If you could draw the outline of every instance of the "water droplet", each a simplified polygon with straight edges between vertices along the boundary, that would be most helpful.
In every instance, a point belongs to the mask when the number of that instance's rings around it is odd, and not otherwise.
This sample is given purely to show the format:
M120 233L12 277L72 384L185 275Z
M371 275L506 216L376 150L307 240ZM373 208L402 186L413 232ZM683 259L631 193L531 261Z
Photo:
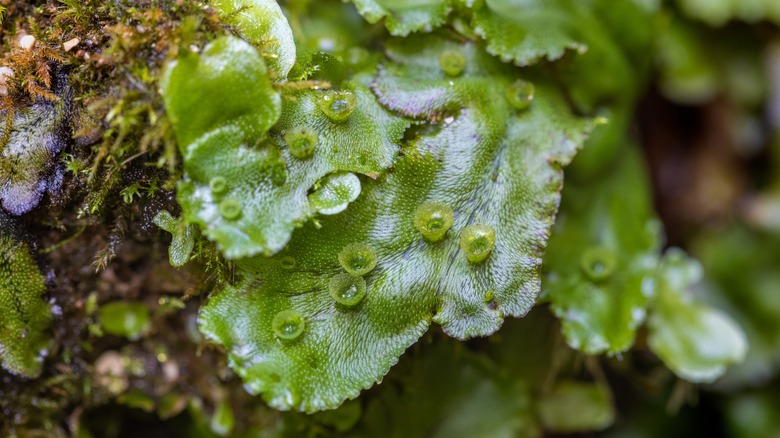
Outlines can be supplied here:
M426 201L417 208L414 214L414 225L427 241L435 242L444 238L447 232L452 226L454 219L454 214L452 208L441 202Z
M211 179L209 183L210 191L211 189L212 194L216 195L220 195L226 193L228 189L228 185L226 179L220 176L218 176Z
M375 268L378 260L376 253L373 248L364 243L353 243L344 247L338 256L339 261L342 267L350 274L354 276L363 276Z
M466 64L466 58L459 50L448 49L441 52L438 58L440 68L449 76L457 76L461 74L465 68Z
M494 248L495 240L495 231L493 227L483 224L471 224L462 230L460 240L460 245L461 249L466 255L470 263L476 264L484 261L490 254Z
M296 261L294 257L290 256L285 256L280 259L280 264L283 269L287 269L288 270L293 269L296 265Z
M330 90L322 93L317 103L320 109L331 121L339 123L347 120L356 107L357 103L355 95L350 90L344 90L338 91Z
M295 158L302 159L308 159L313 155L318 139L318 133L312 129L306 126L300 126L287 131L284 135L284 140L288 146L289 151Z
M535 89L534 85L532 83L522 80L516 80L513 84L508 87L506 91L506 97L510 104L517 110L524 110L529 106L534 97Z
M272 330L277 337L283 340L293 340L299 337L303 333L305 326L305 319L300 313L294 310L285 310L276 314L272 322Z
M365 295L366 291L366 281L361 277L353 276L346 273L340 273L331 278L329 285L329 295L338 303L350 307L354 306L361 302Z
M224 219L230 220L234 220L239 218L242 211L242 207L238 200L232 198L223 200L218 206L219 212Z
M611 275L615 268L617 260L613 251L606 247L599 246L589 248L584 252L581 258L581 267L586 276L592 281L596 282L605 280Z

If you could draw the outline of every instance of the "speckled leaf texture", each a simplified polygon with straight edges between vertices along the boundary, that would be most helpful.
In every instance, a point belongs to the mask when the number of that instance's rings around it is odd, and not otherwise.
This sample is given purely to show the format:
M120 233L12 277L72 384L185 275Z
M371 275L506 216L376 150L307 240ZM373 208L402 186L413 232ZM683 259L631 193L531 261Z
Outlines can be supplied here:
M368 22L375 23L384 17L388 29L393 35L404 36L417 31L429 32L445 23L447 16L452 8L453 0L348 0L354 3L358 11Z
M310 412L334 407L380 380L401 354L425 332L432 320L440 324L446 333L461 340L495 333L506 316L522 316L532 307L539 291L541 258L559 200L563 166L569 162L590 129L591 121L573 115L561 95L539 74L503 64L475 44L460 44L431 35L388 42L387 57L372 86L381 103L393 111L423 123L389 171L374 178L362 177L362 194L344 212L302 225L282 252L270 258L260 256L236 261L237 282L214 295L200 313L200 331L227 348L231 364L252 393L261 393L272 407ZM354 307L336 304L328 292L329 279L343 272L337 257L344 247L357 241L369 245L377 253L377 267L364 276L368 288L364 299ZM414 224L415 209L425 201L440 201L454 209L454 223L447 236L435 244L422 239ZM460 232L469 224L487 224L496 230L495 248L485 262L472 265L459 247ZM293 340L277 339L271 323L277 313L291 310L298 312L306 322L303 333ZM506 99L508 89L521 77L536 84L535 96L529 108L517 111ZM459 52L467 61L461 76L449 77L439 66L438 55L446 50Z
M518 65L530 65L541 59L555 60L561 58L568 49L584 53L588 47L582 41L578 34L578 16L577 11L580 7L576 1L566 0L485 0L484 6L474 10L474 30L487 41L487 50L507 62L513 62Z
M40 374L43 360L49 343L49 338L45 332L52 318L51 307L41 296L46 290L44 279L30 253L27 244L17 241L6 225L6 220L0 216L0 364L5 369L15 374L33 378Z
M178 197L186 220L203 226L207 238L216 241L226 258L238 258L259 254L272 255L283 248L294 229L322 210L328 213L333 206L309 203L308 193L319 180L332 172L345 171L376 175L391 165L399 148L397 143L410 123L381 107L369 89L370 75L357 76L341 86L355 95L357 106L346 122L334 123L318 108L317 101L327 92L310 90L287 93L283 102L271 88L262 60L252 47L238 39L220 39L205 49L203 55L188 54L170 67L164 92L184 156L185 177L179 187ZM314 133L317 142L310 158L293 157L285 140L285 133L303 128ZM194 77L188 87L178 84L182 77ZM239 210L237 214L224 214L228 203ZM223 190L214 190L215 177L224 183ZM266 131L278 120L271 135Z
M291 28L279 5L276 0L216 0L210 3L216 9L221 12L222 19L235 27L244 39L260 49L275 79L284 79L295 63L296 57L296 49Z

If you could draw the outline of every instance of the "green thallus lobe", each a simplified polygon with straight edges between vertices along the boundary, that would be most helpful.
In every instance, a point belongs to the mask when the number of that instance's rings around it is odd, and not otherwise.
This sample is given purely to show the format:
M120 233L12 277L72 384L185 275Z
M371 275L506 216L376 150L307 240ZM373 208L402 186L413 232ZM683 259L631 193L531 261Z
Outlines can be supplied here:
M415 226L425 239L432 242L436 242L442 240L452 225L454 220L454 214L452 208L445 204L440 202L427 201L420 205L416 210L414 216L414 222Z
M357 305L362 301L366 293L366 281L361 277L353 276L346 273L340 273L331 278L329 285L329 294L336 302L345 306L350 307Z
M354 276L362 276L373 270L377 263L378 259L375 250L365 243L353 243L344 247L338 256L339 261L344 270Z
M494 228L488 225L480 224L472 224L463 229L461 233L460 244L461 249L467 257L470 263L475 264L483 262L490 254L494 248L495 240L495 232Z
M293 340L299 337L303 332L305 328L305 319L300 313L294 310L284 310L276 314L272 322L272 330L277 337L283 340Z

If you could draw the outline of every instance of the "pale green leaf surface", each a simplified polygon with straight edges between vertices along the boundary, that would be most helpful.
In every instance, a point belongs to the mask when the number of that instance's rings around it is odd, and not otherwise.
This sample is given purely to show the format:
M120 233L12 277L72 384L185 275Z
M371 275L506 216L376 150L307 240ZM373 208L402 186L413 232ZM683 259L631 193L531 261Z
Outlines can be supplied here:
M137 340L150 328L150 312L148 307L142 302L128 301L115 301L101 306L99 313L99 317L101 325L105 332L113 335L125 337L131 340Z
M343 85L355 94L357 105L350 117L342 123L334 123L318 108L317 101L326 92L313 90L294 92L286 95L278 123L274 127L273 138L257 144L270 126L268 120L274 120L273 103L278 101L257 64L251 64L247 79L251 79L252 67L256 68L256 84L245 83L233 70L221 71L208 65L231 62L235 48L220 52L210 47L207 51L213 59L204 61L202 86L216 88L217 83L225 102L220 112L205 111L206 115L184 109L184 105L212 106L212 93L193 96L200 87L195 83L189 88L171 85L165 89L169 110L173 112L186 141L193 137L188 132L194 130L201 134L184 147L185 178L179 183L178 197L186 221L201 225L207 237L216 242L226 258L240 258L260 253L271 255L281 250L288 241L293 230L319 211L309 205L308 192L316 182L329 173L342 170L376 176L390 166L398 150L397 142L410 123L382 108L367 86L371 76L364 74ZM317 141L311 158L297 158L291 154L284 140L284 133L302 128L315 132ZM225 189L217 194L211 185L217 177L225 182ZM231 45L244 46L245 56L250 57L254 49L233 38ZM224 207L232 203L238 214L225 214ZM236 81L245 88L262 90L257 93L236 89ZM257 124L246 129L245 124L253 121ZM186 74L190 69L169 75ZM261 60L254 54L255 61Z
M387 173L362 181L363 193L344 213L319 219L319 229L309 223L296 231L286 249L274 258L258 257L237 261L238 282L215 294L199 315L201 331L227 348L231 364L253 394L261 392L272 407L313 411L333 407L381 379L402 352L425 332L432 318L449 334L460 339L491 334L499 328L505 316L522 316L531 308L538 292L541 256L557 205L562 178L561 165L569 161L589 129L590 121L573 116L555 89L539 78L536 96L527 111L514 111L505 98L506 89L516 77L516 69L501 64L472 44L464 46L430 37L390 43L389 50L394 63L386 66L373 85L381 101L396 112L431 119L431 132L415 139ZM349 309L336 304L327 292L330 278L341 272L338 253L351 242L365 242L377 252L378 266L365 276L368 291L362 303ZM415 209L426 200L438 200L452 207L456 218L447 238L437 243L426 243L414 226ZM459 245L459 233L470 223L488 224L496 229L495 247L486 262L471 265ZM270 324L276 314L286 309L295 309L307 321L303 334L292 342L277 340ZM443 49L462 50L468 61L465 75L452 79L440 71L436 56Z
M447 16L452 8L452 0L348 0L354 3L359 13L370 23L377 23L382 17L386 19L385 24L392 35L405 36L413 32L422 31L429 32L445 23Z
M214 413L211 418L210 427L213 432L220 436L229 436L233 429L235 424L235 416L232 409L227 401L222 401L217 406Z
M567 433L604 430L614 422L615 414L611 396L608 388L597 383L589 383L573 381L562 381L557 383L550 393L543 395L537 406L537 410L541 424L546 430L558 433Z
M178 267L186 264L189 259L195 244L195 234L197 230L191 225L186 225L181 219L175 219L167 210L161 210L153 219L154 224L172 235L172 239L169 249L169 261L172 266Z
M247 43L233 37L222 37L207 45L200 54L187 52L168 64L162 79L161 89L167 113L173 125L181 153L186 156L189 146L205 135L229 125L235 128L240 136L237 141L251 143L262 139L278 119L281 113L281 99L271 86L266 66L256 49Z
M499 57L506 62L512 62L521 66L531 65L542 59L553 60L561 58L567 49L582 53L586 52L588 47L577 34L578 18L576 12L579 7L575 2L559 0L486 0L484 6L474 11L474 31L487 40L487 51Z
M285 78L296 61L296 47L294 42L293 33L287 20L276 0L215 0L210 4L221 13L223 20L235 27L243 38L260 49L271 72L274 79L280 80Z
M698 19L714 26L720 26L726 24L728 21L736 19L751 22L755 22L764 19L780 23L780 2L773 0L677 0L685 14L693 18Z
M744 362L731 366L724 377L718 381L718 385L732 388L746 385L759 386L775 376L780 365L780 294L776 293L776 285L780 283L780 272L777 268L777 262L780 258L780 239L776 233L761 232L742 226L734 226L718 233L705 233L698 237L691 248L694 255L701 261L708 278L713 281L708 288L713 305L727 310L729 315L735 318L747 335L749 348Z
M308 59L313 53L322 52L334 54L341 54L370 42L367 38L371 33L371 27L357 12L354 7L339 0L322 0L307 4L307 13L291 16L293 27L298 53L298 59Z
M661 265L658 294L648 321L649 332L648 344L652 351L678 376L695 383L710 383L725 373L727 367L743 360L747 351L747 341L744 333L737 323L725 313L696 300L687 293L691 286L700 281L702 273L701 266L693 260L688 258L681 250L673 249L667 252Z
M355 201L361 192L361 186L359 178L354 174L347 172L339 172L328 175L315 185L315 191L308 198L310 207L322 214L331 215L339 213L345 210L350 202Z
M46 290L44 278L39 271L27 245L18 241L4 228L6 224L0 224L3 228L0 232L0 365L10 372L28 377L37 377L41 372L42 363L49 345L49 338L45 332L52 318L50 305L40 297Z
M566 340L571 347L592 354L621 352L629 348L633 343L637 328L645 321L647 303L655 290L653 281L660 241L659 225L653 216L649 191L637 150L628 148L612 172L585 186L574 183L565 187L562 205L545 258L545 279L544 288L554 313L561 319ZM604 268L604 274L593 276L586 268L591 265L598 269Z

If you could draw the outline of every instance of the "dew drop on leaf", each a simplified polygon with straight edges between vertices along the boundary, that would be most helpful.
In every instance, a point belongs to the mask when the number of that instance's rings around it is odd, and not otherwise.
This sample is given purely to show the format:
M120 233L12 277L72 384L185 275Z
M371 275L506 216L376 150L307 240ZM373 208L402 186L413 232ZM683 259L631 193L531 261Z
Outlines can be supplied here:
M355 95L350 91L346 90L336 91L330 90L323 93L317 102L319 108L331 121L339 123L346 121L352 113L356 107L357 103Z
M436 242L444 238L447 232L452 226L454 219L453 209L444 203L427 201L420 205L416 210L414 216L414 225L427 241Z
M462 73L466 65L466 58L460 51L449 49L441 52L438 58L439 65L443 72L450 76L457 76Z
M293 269L296 265L296 261L294 257L290 256L285 256L281 258L280 263L281 267L288 270Z
M242 211L242 207L238 200L230 198L222 201L219 205L219 212L224 219L230 220L234 220L239 218Z
M305 319L300 313L294 310L285 310L276 314L272 322L272 330L277 337L283 340L293 340L299 337L303 333L305 326Z
M470 263L476 264L484 261L490 254L494 248L495 240L495 231L493 227L483 224L472 224L463 229L461 233L460 244L461 249L466 255Z
M342 267L350 274L354 276L362 276L373 270L377 263L378 259L375 250L365 243L353 243L344 247L338 256L339 261Z
M228 189L228 185L226 179L220 176L218 176L211 179L209 183L210 191L211 189L212 194L216 195L220 195L226 193Z
M516 110L523 110L529 107L530 104L534 97L535 89L534 85L532 83L522 80L517 80L507 88L506 95L508 101Z
M366 293L366 281L361 277L350 275L346 273L340 273L331 278L329 285L329 295L338 303L350 307L354 306L361 302Z
M581 267L583 271L590 280L596 282L607 279L613 272L617 262L614 252L608 248L599 246L588 248L583 254L581 258Z
M284 140L287 145L290 152L295 158L302 159L309 159L313 154L318 141L318 133L312 129L306 126L299 126L287 131L284 135Z

